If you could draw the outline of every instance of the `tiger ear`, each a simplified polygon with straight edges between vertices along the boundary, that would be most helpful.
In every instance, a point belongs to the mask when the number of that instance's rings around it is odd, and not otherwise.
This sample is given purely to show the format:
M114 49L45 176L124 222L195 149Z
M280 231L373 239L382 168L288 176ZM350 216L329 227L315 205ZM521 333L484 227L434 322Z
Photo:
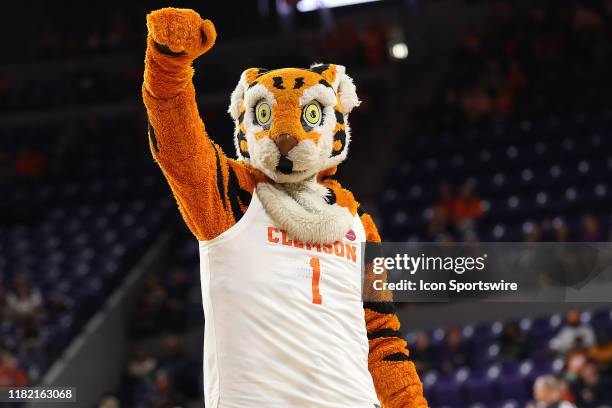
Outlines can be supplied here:
M338 96L344 114L348 114L361 103L356 93L356 88L351 77L348 76L345 72L345 67L341 65L331 64L313 64L310 69L313 71L318 72L332 87Z
M250 85L252 85L259 76L267 71L267 69L261 68L249 68L241 73L240 79L236 87L232 93L231 98L230 105L228 109L228 112L234 120L238 119L240 115L240 108L246 91Z

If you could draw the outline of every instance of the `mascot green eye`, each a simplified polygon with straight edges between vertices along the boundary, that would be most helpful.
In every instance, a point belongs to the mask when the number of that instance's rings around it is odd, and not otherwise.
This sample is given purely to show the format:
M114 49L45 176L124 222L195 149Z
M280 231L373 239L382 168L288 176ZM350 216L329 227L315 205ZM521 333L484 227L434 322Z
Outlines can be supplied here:
M320 105L316 102L312 102L307 104L303 110L304 120L310 125L316 126L320 124L322 116L321 113L321 109Z
M272 114L270 105L266 102L263 101L258 103L255 110L257 122L261 125L266 125L270 122Z

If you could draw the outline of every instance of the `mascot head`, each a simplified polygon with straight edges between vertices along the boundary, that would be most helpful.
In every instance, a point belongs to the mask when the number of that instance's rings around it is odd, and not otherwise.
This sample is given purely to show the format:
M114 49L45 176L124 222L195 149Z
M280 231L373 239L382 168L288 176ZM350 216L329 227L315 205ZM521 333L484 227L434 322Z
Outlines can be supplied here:
M345 67L338 65L317 64L308 69L287 68L268 71L258 68L250 68L243 72L236 88L232 93L229 113L235 121L235 141L238 157L261 171L276 183L297 183L310 178L324 170L335 167L346 158L350 136L347 118L350 111L360 104L352 79L345 74Z

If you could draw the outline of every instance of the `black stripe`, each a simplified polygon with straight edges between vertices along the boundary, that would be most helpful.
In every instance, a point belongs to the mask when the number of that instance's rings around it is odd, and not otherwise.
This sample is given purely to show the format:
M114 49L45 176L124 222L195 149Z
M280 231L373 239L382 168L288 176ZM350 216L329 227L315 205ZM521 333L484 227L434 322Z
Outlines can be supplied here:
M331 88L331 85L324 79L322 79L318 82L321 84L327 87Z
M336 196L335 192L330 188L328 188L328 193L324 198L327 203L328 204L332 205L335 204L337 199Z
M245 111L242 111L242 113L240 113L238 120L239 124L241 124L243 122L245 114Z
M346 134L343 130L339 130L339 131L335 133L333 140L335 141L339 140L342 144L342 148L338 151L334 150L332 152L332 157L335 156L339 155L343 151L346 144Z
M248 87L248 89L249 89L256 85L257 84L259 83L257 81L253 81Z
M297 89L301 88L304 84L304 78L302 77L296 77L295 80L294 84L293 89Z
M187 54L183 51L177 52L171 50L168 46L154 42L155 47L160 53L171 56L184 56Z
M201 38L202 44L206 44L207 40L207 37L204 31L205 30L200 30L201 36Z
M273 86L278 89L285 89L283 85L283 78L279 76L275 76L277 77L273 77Z
M395 313L395 307L393 302L364 302L364 308L382 314L391 314Z
M221 202L222 202L224 209L226 209L225 195L224 190L223 181L223 177L219 155L217 151L216 146L213 145L213 149L215 152L216 162L216 166L217 186Z
M400 337L400 333L396 330L388 329L382 329L372 333L368 333L368 336L367 334L369 340L385 337Z
M251 198L251 193L246 190L242 189L239 184L236 174L233 168L229 165L229 173L230 175L228 187L228 191L232 191L233 195L237 195L237 196L241 201L244 205L249 205Z
M343 124L344 124L344 116L342 112L337 110L335 112L336 120L338 123Z
M269 72L269 70L265 68L257 68L258 72L257 75L258 77L262 75L267 72Z
M329 65L327 64L322 64L310 68L310 70L319 74L321 74L329 68Z
M334 136L334 141L339 140L344 144L346 140L346 134L344 130L340 130L336 132Z
M247 142L246 138L244 134L241 130L239 130L236 136L238 144L238 147L243 157L248 158L250 158L250 154L249 154L248 150L246 151L241 148L240 142L243 141Z
M399 352L387 356L383 358L383 361L410 361L409 357L406 354Z
M229 177L228 184L228 196L234 218L236 223L243 215L239 202L239 198L243 203L247 203L247 206L250 201L250 195L245 191L240 188L238 180L236 175L232 167L228 166Z
M156 151L154 152L159 152L158 144L157 141L154 129L150 121L148 121L148 135L151 141L153 148Z
M357 213L359 217L363 216L365 213L365 212L361 206L360 205L357 209Z

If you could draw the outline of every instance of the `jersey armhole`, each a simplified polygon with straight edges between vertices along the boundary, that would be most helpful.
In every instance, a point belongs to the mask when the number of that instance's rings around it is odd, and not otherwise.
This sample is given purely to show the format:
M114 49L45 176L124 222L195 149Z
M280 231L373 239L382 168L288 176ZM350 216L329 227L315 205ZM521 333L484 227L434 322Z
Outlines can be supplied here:
M252 221L262 207L256 192L256 188L254 188L251 199L245 212L239 220L231 227L216 237L209 240L198 240L199 246L202 247L213 247L218 244L232 238L244 230Z

